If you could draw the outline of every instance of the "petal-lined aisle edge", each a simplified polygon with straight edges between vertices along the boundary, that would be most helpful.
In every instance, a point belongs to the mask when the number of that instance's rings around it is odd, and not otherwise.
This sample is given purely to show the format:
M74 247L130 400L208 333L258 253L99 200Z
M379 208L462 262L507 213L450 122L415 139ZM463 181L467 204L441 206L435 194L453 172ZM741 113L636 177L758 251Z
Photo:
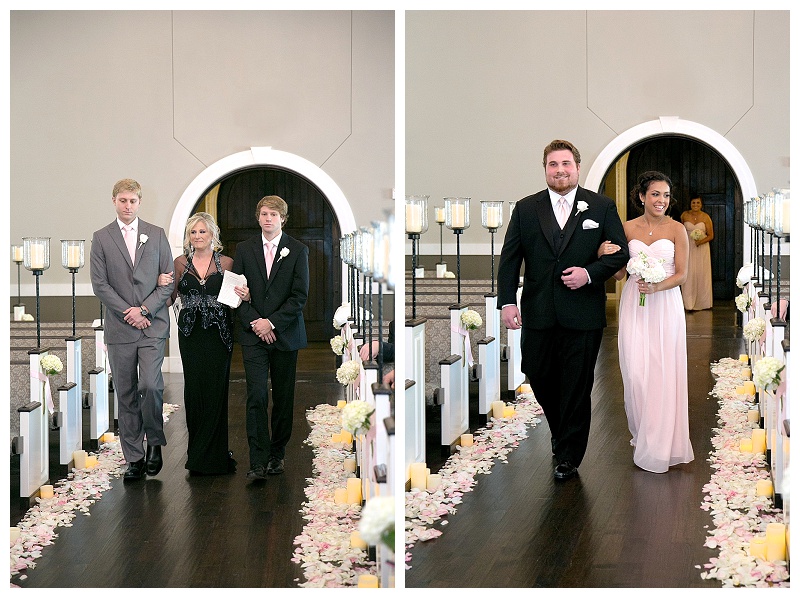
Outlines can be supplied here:
M705 497L701 508L711 513L714 527L710 529L704 546L719 550L719 555L703 566L702 579L719 579L724 587L789 587L789 573L785 561L771 562L749 555L749 541L756 535L763 535L769 522L783 522L783 511L775 508L770 497L756 497L757 480L769 478L765 456L759 453L742 453L739 449L740 438L750 437L751 430L758 425L748 421L747 413L754 403L745 395L737 394L736 389L741 383L741 363L731 358L724 358L710 366L717 380L711 394L719 403L718 419L719 427L714 429L712 440L713 449L708 459L714 472L709 483L704 486Z
M57 481L54 485L53 497L45 499L36 498L37 504L29 509L17 526L20 530L20 535L10 547L10 574L12 579L18 575L20 580L26 579L25 570L35 568L35 562L42 554L43 547L53 544L57 536L56 527L71 527L78 510L89 517L89 507L102 497L103 493L111 488L111 480L122 476L126 463L119 442L116 438L113 442L102 443L97 453L98 465L90 469L73 469L65 479ZM170 414L178 409L178 405L164 403L163 408L163 418L166 423ZM10 587L20 587L12 582Z
M336 406L321 404L307 412L307 418L311 426L311 432L304 442L313 448L313 477L309 478L305 493L307 497L300 510L306 522L302 533L295 538L294 543L297 547L291 560L301 565L306 581L298 583L300 587L356 587L358 576L364 574L377 575L377 564L369 559L366 550L350 547L351 532L357 530L362 507L358 505L338 504L334 502L335 489L346 486L346 479L352 475L345 472L343 464L345 458L354 456L352 451L335 447L331 436L342 431L341 410Z
M438 472L442 476L441 485L435 492L413 489L405 494L405 526L406 568L410 568L411 555L409 551L417 541L426 541L440 536L443 531L432 526L446 515L455 513L465 493L471 491L477 483L476 476L480 474L489 474L496 459L506 463L508 455L528 434L528 429L536 426L541 420L542 410L532 393L519 394L515 407L516 413L512 418L490 419L489 423L474 434L474 444L468 447L457 446L458 452L450 457ZM446 520L441 522L440 527L447 524Z

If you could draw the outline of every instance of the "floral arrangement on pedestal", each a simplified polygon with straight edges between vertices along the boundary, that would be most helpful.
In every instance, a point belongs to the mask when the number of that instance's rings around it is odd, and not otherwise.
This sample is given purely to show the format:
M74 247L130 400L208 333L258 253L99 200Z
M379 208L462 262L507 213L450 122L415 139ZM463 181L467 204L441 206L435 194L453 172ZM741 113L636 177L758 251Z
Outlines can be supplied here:
M735 298L735 303L738 310L742 313L746 313L749 308L751 304L751 300L747 292L743 292Z
M51 354L46 354L40 361L40 365L45 374L50 376L55 375L61 372L63 368L63 364L58 356Z
M370 545L377 545L382 542L393 553L395 549L395 501L393 496L376 496L369 499L363 507L359 524L359 532L362 539Z
M343 363L336 371L336 377L340 384L345 386L349 384L353 383L357 380L360 373L360 364L355 360L350 360Z
M342 423L342 428L354 435L364 434L370 429L370 417L376 410L365 401L357 400L348 402L343 408L341 417Z
M335 336L330 339L330 345L332 350L335 355L340 356L344 354L344 350L346 345L343 336Z
M753 342L759 340L764 333L766 328L766 321L762 318L758 317L748 321L743 327L743 335L748 341Z
M756 386L769 390L775 390L781 385L781 373L785 368L785 364L778 359L773 357L764 357L755 363L753 370L753 381Z
M482 319L480 315L474 310L469 309L461 314L460 318L462 326L467 330L474 330L479 328L482 324Z

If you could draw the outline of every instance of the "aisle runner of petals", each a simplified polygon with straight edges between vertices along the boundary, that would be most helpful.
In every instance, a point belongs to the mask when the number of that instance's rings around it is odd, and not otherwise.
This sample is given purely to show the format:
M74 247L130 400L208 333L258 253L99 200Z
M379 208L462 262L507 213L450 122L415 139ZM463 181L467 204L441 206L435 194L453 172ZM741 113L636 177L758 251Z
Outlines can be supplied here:
M358 576L364 574L377 575L377 564L369 560L366 550L350 547L350 533L357 530L361 509L361 505L339 504L334 503L334 492L337 487L345 487L347 478L352 476L344 471L343 463L345 458L354 456L352 452L334 445L331 439L333 434L342 432L342 411L334 405L321 404L306 413L312 431L304 442L313 448L313 477L308 479L309 484L305 490L307 501L303 503L300 511L307 522L302 533L295 538L294 543L297 547L291 560L301 565L306 581L299 583L299 587L356 587Z
M758 425L747 421L747 412L753 404L747 395L736 394L736 389L741 383L741 363L731 358L724 358L710 367L717 380L710 394L716 398L720 406L718 414L720 428L715 428L709 460L714 472L703 490L706 495L701 508L711 513L714 527L708 534L704 546L721 551L719 557L710 559L701 575L702 579L719 579L724 587L789 587L789 574L785 561L771 562L748 555L749 540L757 535L763 535L769 522L783 522L783 512L775 507L770 497L756 497L756 484L758 479L770 479L765 456L759 453L743 453L739 451L740 438L750 437L751 430Z
M474 434L474 444L469 447L458 446L458 452L450 457L438 472L442 477L440 489L431 493L426 490L413 489L405 495L405 518L406 568L410 568L411 555L409 551L417 541L426 541L440 536L443 531L432 526L448 514L454 514L465 493L471 491L477 483L476 476L480 474L490 474L496 458L506 464L508 455L528 434L528 428L536 426L541 420L542 410L532 393L519 394L517 402L513 404L516 412L512 418L496 419L492 417L486 427L479 430ZM445 526L448 522L444 520L440 525Z
M110 489L112 479L121 477L126 467L119 440L115 440L101 445L97 454L99 463L92 469L73 469L66 478L55 483L53 491L54 497L45 499L36 498L37 504L31 507L17 526L20 530L20 535L10 548L10 573L12 578L18 574L21 581L28 577L21 573L36 566L35 560L42 556L43 547L53 544L58 535L55 530L58 527L72 527L72 521L79 511L90 517L89 507L102 497L102 493ZM178 405L164 403L163 408L164 423L168 421L170 415L178 409ZM20 587L11 582L10 587Z

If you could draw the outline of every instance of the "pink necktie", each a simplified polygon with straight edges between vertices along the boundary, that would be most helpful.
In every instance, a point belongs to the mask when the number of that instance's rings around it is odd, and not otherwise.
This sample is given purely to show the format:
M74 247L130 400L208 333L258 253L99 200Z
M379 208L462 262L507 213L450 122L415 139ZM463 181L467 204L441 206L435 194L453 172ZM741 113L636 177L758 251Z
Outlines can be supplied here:
M269 278L271 272L271 268L273 264L275 247L273 243L265 243L265 256L267 276Z
M136 263L135 262L135 235L134 230L132 226L124 226L124 237L131 259L132 264Z
M559 201L558 208L559 206L558 216L558 220L560 228L563 229L567 221L569 216L569 212L568 205L566 200L563 196Z

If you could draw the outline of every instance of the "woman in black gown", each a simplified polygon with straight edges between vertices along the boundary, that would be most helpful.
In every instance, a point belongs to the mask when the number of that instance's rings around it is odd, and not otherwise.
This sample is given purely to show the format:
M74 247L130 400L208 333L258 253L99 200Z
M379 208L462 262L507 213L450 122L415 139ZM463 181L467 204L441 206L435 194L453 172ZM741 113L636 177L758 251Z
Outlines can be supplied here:
M184 400L188 433L188 458L185 466L191 474L206 475L231 473L235 471L236 462L228 448L228 389L233 337L230 309L217 301L223 278L223 271L232 269L233 259L222 254L218 227L210 213L198 212L188 219L185 231L184 253L174 260L175 289L173 293L173 302L176 306L179 344L184 373Z

